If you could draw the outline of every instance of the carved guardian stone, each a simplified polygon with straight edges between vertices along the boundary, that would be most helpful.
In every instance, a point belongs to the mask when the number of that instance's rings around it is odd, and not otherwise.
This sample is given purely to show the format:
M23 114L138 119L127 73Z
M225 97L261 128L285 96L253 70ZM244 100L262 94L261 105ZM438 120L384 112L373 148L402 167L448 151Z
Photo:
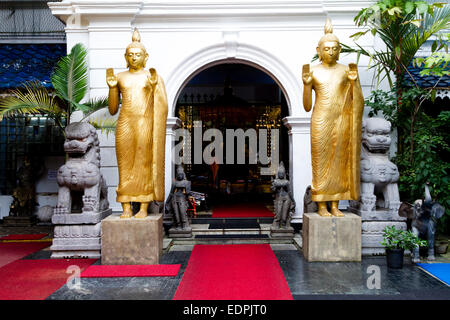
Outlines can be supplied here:
M101 220L111 214L107 197L107 189L105 180L100 172L100 157L99 142L96 130L91 124L80 122L76 122L66 126L66 141L63 148L68 155L66 163L58 169L57 181L59 186L57 203L52 218L52 222L55 226L53 243L51 247L52 253L52 258L100 258L101 242Z
M362 220L362 254L380 254L384 253L384 249L380 243L382 240L383 229L387 226L395 225L397 228L406 229L405 218L398 216L398 210L401 205L397 183L399 178L399 173L396 165L389 160L389 152L391 141L390 133L391 131L391 123L382 118L368 118L363 120L362 133L361 158L360 168L361 172L361 186L360 199L357 201L351 201L349 210L361 216Z

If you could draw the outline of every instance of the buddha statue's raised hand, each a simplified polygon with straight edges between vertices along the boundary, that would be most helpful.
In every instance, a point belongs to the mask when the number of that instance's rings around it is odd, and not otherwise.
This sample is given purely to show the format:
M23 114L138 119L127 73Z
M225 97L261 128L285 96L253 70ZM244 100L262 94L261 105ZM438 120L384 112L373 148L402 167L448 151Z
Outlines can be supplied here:
M358 76L357 65L353 63L350 63L349 66L349 70L347 76L349 80L353 81L357 80Z
M118 79L116 75L114 75L114 71L113 68L108 68L106 71L106 81L109 88L108 99L108 108L111 115L113 115L117 113L119 105L119 98Z
M118 82L117 77L114 73L113 68L108 68L106 71L106 81L109 87L111 88L116 87Z
M304 64L302 70L302 80L305 86L306 85L311 85L312 83L313 78L312 77L312 71L310 71L310 65L308 64Z

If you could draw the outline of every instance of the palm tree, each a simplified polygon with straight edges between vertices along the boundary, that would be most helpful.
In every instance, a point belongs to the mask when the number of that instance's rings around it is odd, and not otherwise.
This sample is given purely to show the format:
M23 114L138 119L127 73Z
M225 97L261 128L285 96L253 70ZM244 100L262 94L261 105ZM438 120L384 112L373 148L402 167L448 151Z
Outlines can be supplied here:
M357 48L352 50L359 55L364 55L369 57L372 63L368 68L376 70L375 75L378 85L382 80L387 79L391 88L397 89L397 98L396 113L401 112L406 89L404 83L405 76L408 75L415 87L417 93L421 91L413 75L409 72L408 67L414 60L417 53L424 43L433 36L437 37L432 47L432 54L443 49L448 53L448 43L440 33L450 27L450 6L443 3L436 3L430 4L424 1L406 0L379 0L372 6L361 10L354 19L357 26L363 27L366 29L351 36L355 41ZM410 139L410 157L412 158L414 147L414 130L416 118L423 103L432 97L433 89L420 92L408 120L409 129L398 126L399 140L402 135L409 131ZM385 47L381 49L374 49L372 53L356 43L357 39L369 32L379 37L383 42ZM403 149L403 142L399 141L399 150Z
M433 36L438 36L432 49L434 51L447 48L448 44L439 32L450 28L450 6L443 3L437 3L429 4L424 1L404 0L380 0L370 7L361 10L354 19L357 26L366 28L366 29L351 36L355 40L369 32L377 36L383 41L385 48L370 52L355 42L357 49L353 50L359 55L364 55L369 57L372 63L370 67L376 69L375 75L377 79L377 84L386 78L391 86L400 89L405 75L409 75L416 86L414 77L409 73L408 68L422 45ZM395 78L393 80L390 74L394 74Z
M40 85L36 82L25 82L22 87L11 91L12 95L3 99L0 103L0 120L5 116L11 116L21 114L44 114L55 120L56 124L62 129L64 129L61 119L65 117L69 122L71 114L75 111L79 110L83 112L85 118L95 112L107 106L107 98L98 98L84 103L80 103L86 94L88 89L87 73L87 63L86 61L87 51L82 44L76 44L71 50L70 54L60 59L55 66L51 75L51 80L54 90L50 90Z
M353 35L356 47L353 52L370 58L370 68L374 70L377 86L384 79L388 80L391 90L387 92L376 89L366 101L371 107L370 116L376 115L380 112L391 120L392 124L397 130L397 152L394 160L400 172L399 186L401 195L411 202L420 195L419 188L426 181L432 181L435 194L444 202L450 202L450 195L448 191L448 161L440 155L448 153L448 144L446 140L445 124L440 124L440 119L448 119L448 111L442 110L437 105L433 112L439 111L437 118L429 115L422 108L423 103L428 100L433 101L440 78L444 75L448 75L448 70L441 72L448 64L449 59L448 48L448 33L444 33L450 28L450 5L443 3L429 3L425 1L407 0L378 0L371 6L360 11L354 20L357 26L365 29ZM434 86L422 89L408 69L411 63L419 65L425 61L425 68L421 74L432 74L437 76ZM384 44L384 48L366 49L356 43L357 39L369 32L380 39ZM433 40L430 58L415 58L419 50L428 40ZM412 86L404 81L408 76L412 82ZM447 210L446 218L450 220L450 211ZM445 229L444 217L440 229Z
M55 95L51 93L48 89L42 86L36 81L23 83L23 88L19 88L12 91L12 95L0 100L0 122L4 116L11 116L25 114L45 114L54 120L60 129L63 129L62 118L66 116L66 111L61 107L61 103Z

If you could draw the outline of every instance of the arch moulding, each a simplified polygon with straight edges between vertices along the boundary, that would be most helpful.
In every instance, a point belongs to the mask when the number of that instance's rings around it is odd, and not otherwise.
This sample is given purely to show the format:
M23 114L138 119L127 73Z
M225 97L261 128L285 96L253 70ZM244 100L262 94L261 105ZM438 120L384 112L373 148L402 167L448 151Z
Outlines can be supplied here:
M282 90L287 102L289 116L282 120L289 130L290 142L290 171L294 197L297 204L296 211L291 222L297 223L302 221L303 197L302 193L310 180L310 161L307 149L309 145L309 117L304 117L300 110L302 110L301 99L302 89L299 81L285 63L272 54L261 48L249 44L237 43L236 37L232 34L225 38L224 43L215 44L204 48L187 57L173 69L166 81L166 89L169 106L166 139L166 150L172 150L173 144L173 132L179 125L174 125L176 121L176 106L178 97L185 85L196 75L207 68L224 63L241 63L257 68L272 77ZM169 193L174 175L174 166L168 164L172 164L172 153L166 151L166 197ZM295 159L300 161L301 165L297 167L293 165Z
M169 76L166 81L166 88L169 105L169 117L176 117L175 110L178 97L185 85L196 75L202 71L213 66L225 63L242 63L256 68L266 73L274 79L284 93L288 105L289 115L292 115L294 109L300 100L300 93L301 89L298 81L286 65L276 57L268 52L258 47L247 44L237 44L221 43L206 47L189 56L180 63L176 67Z

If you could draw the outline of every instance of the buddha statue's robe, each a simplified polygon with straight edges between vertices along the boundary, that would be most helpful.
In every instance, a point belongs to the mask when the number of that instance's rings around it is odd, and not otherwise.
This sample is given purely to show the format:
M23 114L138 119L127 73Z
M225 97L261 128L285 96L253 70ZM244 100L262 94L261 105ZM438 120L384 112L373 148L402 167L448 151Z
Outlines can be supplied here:
M149 70L143 70L136 72L124 71L117 75L119 91L122 97L122 103L116 129L116 151L119 173L119 183L116 190L118 202L141 202L164 201L164 172L166 121L168 110L164 84L162 79L154 69Z
M311 146L312 168L312 200L316 202L346 200L358 200L360 190L360 157L361 127L364 102L358 75L357 81L350 81L347 75L349 68L341 64L336 64L332 69L319 65L312 68L312 75L313 79L312 86L315 92L315 102L311 120Z

